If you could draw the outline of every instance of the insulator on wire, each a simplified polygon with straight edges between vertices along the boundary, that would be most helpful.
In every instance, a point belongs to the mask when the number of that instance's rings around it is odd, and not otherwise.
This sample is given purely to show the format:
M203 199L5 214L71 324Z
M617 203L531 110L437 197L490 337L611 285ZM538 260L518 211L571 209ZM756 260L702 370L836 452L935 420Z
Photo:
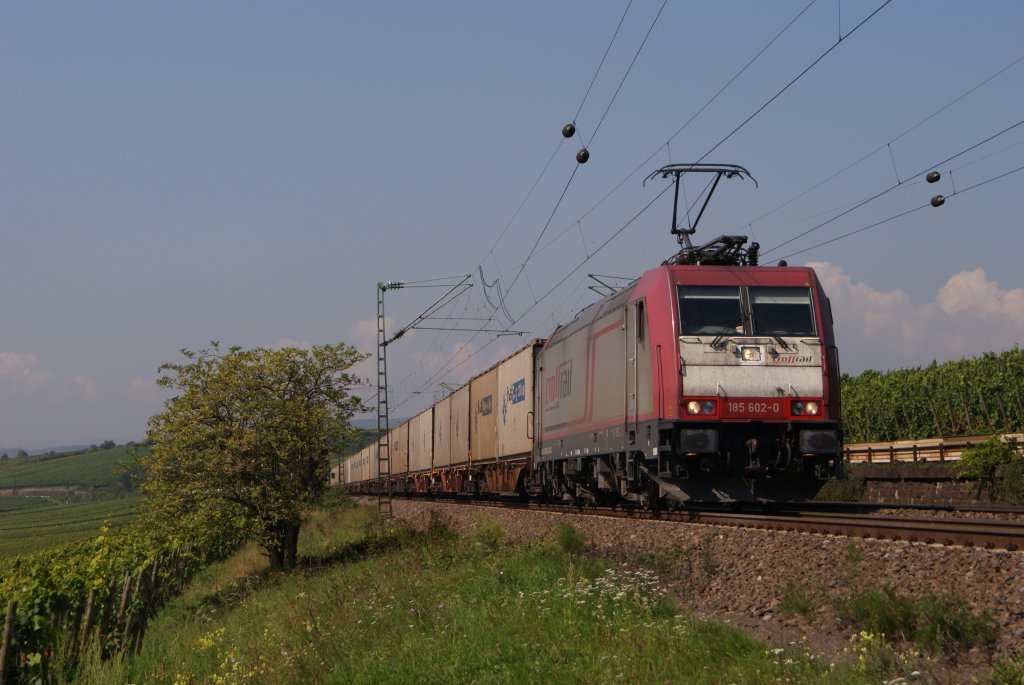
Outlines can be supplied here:
M939 207L944 204L946 198L940 194L933 197L930 202L931 206L935 207Z
M926 181L929 183L934 183L941 179L941 174L937 171L930 171L926 176Z
M576 127L571 123L564 125L562 131L562 135L566 138L570 138L574 135L576 131Z
M582 148L576 155L576 159L579 164L585 164L589 160L590 156L589 152L586 148Z

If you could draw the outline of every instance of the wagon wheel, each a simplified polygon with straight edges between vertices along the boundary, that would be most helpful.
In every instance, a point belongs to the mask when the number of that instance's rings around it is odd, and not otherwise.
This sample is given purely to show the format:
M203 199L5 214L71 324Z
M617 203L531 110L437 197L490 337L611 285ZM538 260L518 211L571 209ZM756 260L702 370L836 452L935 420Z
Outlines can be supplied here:
M652 480L648 479L644 485L644 489L639 495L639 503L642 509L649 511L657 508L659 501L659 487L657 483Z

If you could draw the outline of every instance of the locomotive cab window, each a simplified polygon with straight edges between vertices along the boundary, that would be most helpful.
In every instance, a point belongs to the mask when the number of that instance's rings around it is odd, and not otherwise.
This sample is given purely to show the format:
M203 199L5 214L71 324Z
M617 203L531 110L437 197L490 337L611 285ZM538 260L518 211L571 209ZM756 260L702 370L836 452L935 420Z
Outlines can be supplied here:
M753 334L761 335L814 336L816 331L809 288L795 287L749 287L749 297L752 314Z
M679 294L681 334L700 335L742 335L744 331L743 309L741 303L740 288L727 286L679 286Z

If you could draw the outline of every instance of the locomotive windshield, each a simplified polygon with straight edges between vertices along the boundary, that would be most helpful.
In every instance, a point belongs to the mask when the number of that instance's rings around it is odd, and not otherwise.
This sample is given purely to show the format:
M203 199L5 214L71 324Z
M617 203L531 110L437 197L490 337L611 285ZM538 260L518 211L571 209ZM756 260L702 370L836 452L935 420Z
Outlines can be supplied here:
M809 289L801 287L749 287L749 294L752 313L753 334L787 335L792 336L815 336L815 327Z
M701 286L679 286L679 295L681 314L681 330L682 334L711 335L742 335L744 331L744 320L739 287Z
M679 285L681 335L704 335L727 336L746 335L813 336L816 332L810 289L805 287L733 286L707 286Z

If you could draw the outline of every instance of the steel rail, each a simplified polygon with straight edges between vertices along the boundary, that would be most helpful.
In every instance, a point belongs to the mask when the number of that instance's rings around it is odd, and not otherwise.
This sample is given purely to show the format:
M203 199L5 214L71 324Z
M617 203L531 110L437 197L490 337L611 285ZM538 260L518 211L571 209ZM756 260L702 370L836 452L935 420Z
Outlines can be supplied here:
M950 546L955 545L993 550L998 549L1010 551L1024 550L1024 522L1019 521L873 515L842 513L808 513L804 512L748 513L690 509L671 511L647 510L629 507L593 507L570 504L545 504L497 499L491 500L474 500L458 498L429 498L423 501L445 504L468 505L551 513L592 515L619 518L701 524L865 538Z

